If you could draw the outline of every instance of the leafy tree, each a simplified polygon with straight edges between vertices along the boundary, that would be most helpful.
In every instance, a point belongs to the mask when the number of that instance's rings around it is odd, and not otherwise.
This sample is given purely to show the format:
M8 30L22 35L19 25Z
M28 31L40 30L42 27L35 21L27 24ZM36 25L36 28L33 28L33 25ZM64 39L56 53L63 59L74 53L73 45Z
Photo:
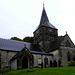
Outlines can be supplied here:
M10 41L11 40L22 41L23 41L23 40L17 37L11 37Z
M30 36L23 38L23 41L33 43L33 37L28 37Z
M24 37L23 40L17 37L11 37L10 41L11 40L13 40L26 42L33 43L33 37L27 36L29 37Z

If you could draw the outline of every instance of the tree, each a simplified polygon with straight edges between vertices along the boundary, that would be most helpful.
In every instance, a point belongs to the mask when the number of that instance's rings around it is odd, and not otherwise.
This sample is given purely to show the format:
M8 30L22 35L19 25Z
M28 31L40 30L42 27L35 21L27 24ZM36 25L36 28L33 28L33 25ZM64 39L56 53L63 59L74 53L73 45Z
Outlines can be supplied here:
M22 39L15 37L11 37L10 41L11 40L22 41L24 41Z
M25 42L33 43L33 37L27 36L29 37L24 37L23 40L17 37L11 37L10 41L11 40L13 40Z
M33 43L33 37L28 37L30 36L23 38L23 41Z

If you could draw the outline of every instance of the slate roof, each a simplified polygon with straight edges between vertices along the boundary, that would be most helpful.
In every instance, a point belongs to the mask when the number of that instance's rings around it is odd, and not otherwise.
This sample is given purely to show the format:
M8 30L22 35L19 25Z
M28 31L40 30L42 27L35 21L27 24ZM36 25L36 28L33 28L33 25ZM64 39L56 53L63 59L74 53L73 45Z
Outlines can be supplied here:
M40 46L36 44L31 43L23 42L12 40L4 39L0 38L0 50L4 50L15 51L20 51L26 46L27 49L32 53L47 54L50 54L45 52L44 52Z
M50 23L48 18L44 7L43 8L42 14L41 18L39 26L38 26L34 32L40 28L42 26L51 27L49 28L58 29Z
M25 42L24 44L24 42L14 41L15 40L4 39L0 38L0 49L5 50L15 51L19 51L23 49L24 47Z
M62 36L58 37L56 41L52 42L52 44L48 47L47 52L49 52L59 49L60 45L61 45L61 43L63 40L65 36Z

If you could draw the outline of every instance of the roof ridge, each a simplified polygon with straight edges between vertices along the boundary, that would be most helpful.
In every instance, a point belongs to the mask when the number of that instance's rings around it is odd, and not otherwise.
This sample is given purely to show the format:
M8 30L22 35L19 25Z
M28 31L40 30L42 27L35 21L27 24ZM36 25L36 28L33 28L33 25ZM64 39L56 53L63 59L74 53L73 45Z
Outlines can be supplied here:
M1 40L7 40L12 42L19 42L19 43L29 43L29 42L17 41L17 40L5 39L5 38L0 38ZM31 44L31 43L30 43ZM32 44L33 44L33 43Z

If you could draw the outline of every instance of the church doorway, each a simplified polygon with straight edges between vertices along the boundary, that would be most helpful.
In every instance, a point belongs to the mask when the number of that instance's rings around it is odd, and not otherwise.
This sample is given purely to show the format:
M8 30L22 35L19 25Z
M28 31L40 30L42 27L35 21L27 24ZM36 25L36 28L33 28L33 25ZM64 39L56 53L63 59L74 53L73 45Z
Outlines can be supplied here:
M48 64L48 58L44 58L44 67L46 68Z
M28 60L27 56L24 56L22 60L22 69L24 69L28 68Z

